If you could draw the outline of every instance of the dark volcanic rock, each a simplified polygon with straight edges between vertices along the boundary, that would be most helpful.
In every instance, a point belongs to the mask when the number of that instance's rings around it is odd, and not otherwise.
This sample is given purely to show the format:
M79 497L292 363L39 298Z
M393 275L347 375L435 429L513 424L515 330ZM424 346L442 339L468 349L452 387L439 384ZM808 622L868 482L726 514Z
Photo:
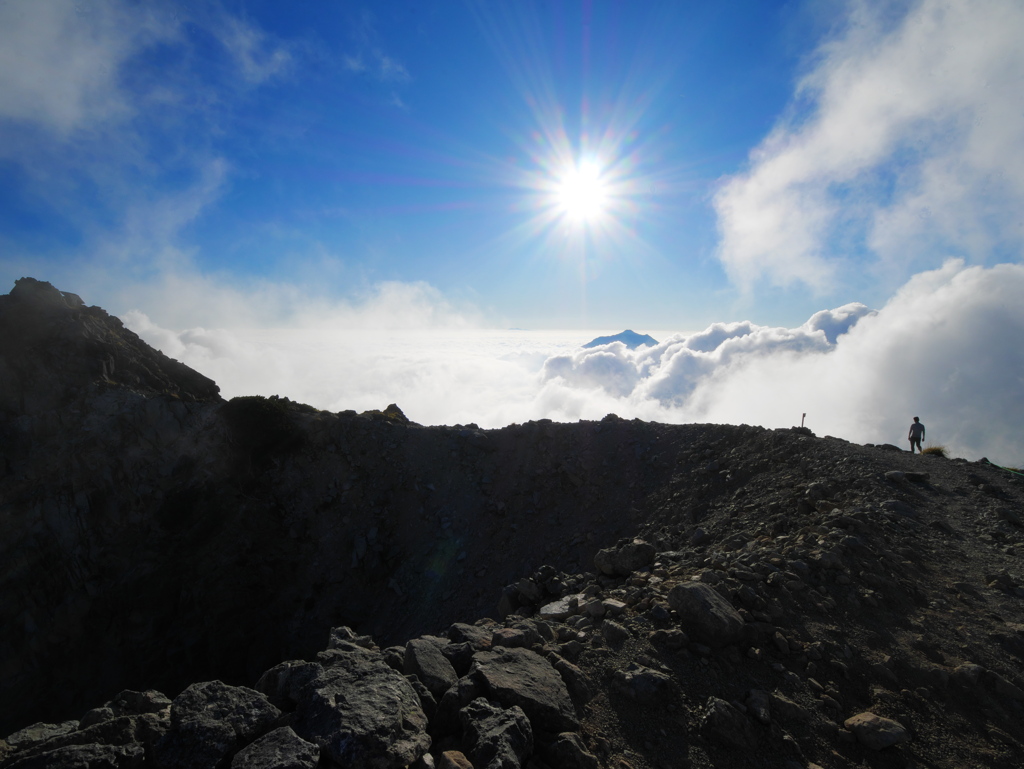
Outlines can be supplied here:
M299 738L290 727L281 727L268 733L237 753L232 760L231 769L312 769L317 766L319 759L319 748L315 745Z
M464 731L464 739L469 747L468 753L475 769L520 769L533 751L533 735L530 721L521 708L515 706L505 709L493 705L481 698L469 703L460 713Z
M458 676L452 664L444 655L435 639L423 638L409 640L405 650L404 669L406 674L416 675L434 696L439 698L458 680Z
M625 576L648 565L654 560L656 549L650 544L641 540L634 541L621 546L601 550L595 555L594 564L603 574Z
M548 661L529 649L512 648L491 652L480 652L475 655L473 674L480 679L489 699L496 700L506 707L519 706L524 710L537 730L554 733L578 730L579 724L567 688L561 677Z
M13 761L4 765L12 769L133 769L144 765L144 748L140 745L117 746L111 745L86 744L66 746Z
M99 307L86 307L78 295L61 292L48 283L29 278L21 278L9 295L0 296L0 328L17 328L17 332L0 334L0 413L32 414L57 408L68 403L73 396L95 385L119 384L154 394L171 394L183 400L218 400L219 389L213 381L154 349Z
M293 728L300 737L319 746L333 761L343 767L366 767L370 769L399 769L407 766L425 753L431 742L426 732L427 719L415 690L406 679L377 656L343 652L334 658L334 662L304 688L295 713Z
M673 588L668 595L669 602L673 609L679 613L681 622L686 632L696 639L712 646L723 646L738 641L744 625L743 617L714 589L704 583L681 583Z
M169 769L186 766L213 767L269 730L281 713L262 694L249 688L228 686L218 680L192 685L174 699L170 707L170 731L154 745L154 758L157 766Z

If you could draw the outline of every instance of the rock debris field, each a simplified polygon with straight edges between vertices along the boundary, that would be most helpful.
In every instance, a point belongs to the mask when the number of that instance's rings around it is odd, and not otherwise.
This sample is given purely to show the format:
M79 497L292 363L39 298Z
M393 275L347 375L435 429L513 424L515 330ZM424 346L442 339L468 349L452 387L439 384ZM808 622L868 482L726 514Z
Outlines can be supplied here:
M1020 767L1024 762L1024 541L1022 476L982 461L914 455L889 445L858 445L805 430L716 425L667 425L617 418L567 424L540 421L494 429L417 426L393 404L380 411L328 413L275 396L222 399L214 382L151 348L104 310L27 277L0 299L0 730L0 767L334 767L480 769L667 769L690 767L936 767Z

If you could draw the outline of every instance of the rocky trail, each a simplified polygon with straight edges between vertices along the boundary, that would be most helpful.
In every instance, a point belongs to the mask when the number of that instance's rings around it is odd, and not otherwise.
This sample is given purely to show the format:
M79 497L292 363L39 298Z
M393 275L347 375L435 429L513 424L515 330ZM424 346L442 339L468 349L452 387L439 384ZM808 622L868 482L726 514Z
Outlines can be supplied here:
M0 302L0 735L0 767L397 767L461 769L668 769L678 767L1018 767L1024 764L1024 486L1019 475L986 462L909 454L893 446L863 446L801 430L718 425L665 425L609 416L599 422L535 422L493 430L413 425L394 404L377 413L327 413L280 398L220 398L215 383L149 347L107 313L37 280L23 279Z

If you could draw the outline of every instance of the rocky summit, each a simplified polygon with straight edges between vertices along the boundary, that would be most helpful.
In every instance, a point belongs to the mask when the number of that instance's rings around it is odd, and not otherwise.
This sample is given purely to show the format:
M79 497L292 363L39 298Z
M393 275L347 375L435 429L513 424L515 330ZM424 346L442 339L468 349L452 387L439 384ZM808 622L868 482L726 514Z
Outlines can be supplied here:
M616 418L565 425L543 420L489 431L470 425L427 427L410 422L394 403L379 411L329 413L273 395L222 399L214 382L149 347L108 313L46 283L24 277L0 302L0 730L0 767L366 767L386 769L672 769L684 767L778 767L782 769L1020 767L1024 753L1024 487L1019 473L979 461L911 454L889 445L858 445L798 428L660 424Z

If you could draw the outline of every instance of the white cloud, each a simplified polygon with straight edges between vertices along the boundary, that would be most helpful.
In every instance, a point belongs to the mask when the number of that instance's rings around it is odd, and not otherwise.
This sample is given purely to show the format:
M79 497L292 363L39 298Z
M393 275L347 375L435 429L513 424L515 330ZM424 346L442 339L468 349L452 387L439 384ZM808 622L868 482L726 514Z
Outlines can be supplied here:
M928 426L930 438L963 455L1001 457L1004 462L1019 462L1024 449L1024 421L1018 403L1024 376L1024 351L1016 341L1024 331L1024 308L1017 299L1024 290L1024 266L1005 264L986 269L951 261L941 268L913 277L877 314L863 318L825 354L788 354L740 359L703 381L687 404L692 419L784 426L806 411L811 428L855 441L904 443L911 416L919 414Z
M127 79L134 58L160 44L187 51L192 45L182 31L184 22L201 27L219 41L244 80L253 86L284 72L293 58L289 50L258 28L230 14L199 11L189 16L179 8L117 0L84 3L77 0L48 0L44 2L0 2L0 119L40 127L63 140L77 132L110 137L103 131L141 117L154 101L173 103L178 109L195 102L196 80L178 81L181 74L171 65L161 68L161 77L153 82L140 82L137 70Z
M1014 0L919 0L893 24L886 15L889 4L851 3L852 10L843 31L820 47L814 66L800 83L793 111L751 154L750 170L727 180L715 198L721 236L719 255L732 280L748 290L764 280L777 285L803 284L823 292L851 273L845 259L865 247L878 260L877 269L897 284L919 268L937 266L945 255L956 254L975 262L998 262L1002 251L1021 247L1020 208L1024 203L1024 45L1024 6Z
M120 83L120 71L126 60L146 45L174 37L176 33L174 26L160 21L155 15L124 3L79 3L72 0L53 0L49 2L12 2L0 4L0 119L29 122L65 136L75 130L126 118L136 111Z
M217 285L165 287L166 291L190 290L195 302L236 312L233 325L173 331L138 312L125 315L126 323L150 342L216 380L227 396L276 393L329 410L380 408L396 401L413 420L426 424L477 423L488 428L543 417L564 421L601 418L607 413L665 422L747 423L780 428L799 423L803 412L812 430L857 442L894 443L902 447L912 415L919 415L927 426L929 440L945 445L956 455L1019 465L1024 457L1024 418L1018 404L1024 384L1024 308L1024 266L1005 264L987 268L951 260L939 269L916 275L877 313L855 304L817 314L793 330L748 323L716 324L701 333L673 335L655 347L631 351L619 342L587 350L579 346L598 333L499 331L480 327L479 316L454 306L425 285L387 284L358 301L340 304L319 300L295 287L267 286L249 292ZM292 319L287 327L245 328L259 316ZM178 301L171 293L163 299L169 307Z

